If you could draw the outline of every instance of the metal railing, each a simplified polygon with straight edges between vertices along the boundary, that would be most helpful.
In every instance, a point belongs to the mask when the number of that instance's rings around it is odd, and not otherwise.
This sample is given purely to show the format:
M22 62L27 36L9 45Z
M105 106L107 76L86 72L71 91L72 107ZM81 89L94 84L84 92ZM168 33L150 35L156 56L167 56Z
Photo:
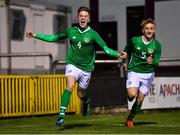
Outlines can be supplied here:
M60 107L60 101L61 103L60 96L62 95L63 91L66 87L66 79L64 75L1 75L0 78L0 117L22 116L32 115L51 114L55 114L59 113ZM69 105L67 109L67 112L72 112L78 114L80 113L80 99L78 98L76 88L77 90L77 84L72 93L71 100Z
M176 57L177 58L163 58L160 60L160 64L158 65L163 66L173 66L171 65L175 66L179 66L180 64L180 58Z
M55 73L56 69L56 66L59 65L65 65L66 63L66 61L61 60L57 60L53 62L52 67L52 73ZM95 60L95 63L117 63L121 64L121 61L119 60Z
M56 74L54 73L56 73L56 66L59 65L65 65L66 63L66 61L61 60L57 60L53 62L52 67L52 73ZM109 63L109 64L113 63L122 64L120 60L95 60L95 63L98 64L102 64ZM124 77L124 71L121 65L120 68L120 76L123 77Z
M50 69L49 67L49 73L52 73L52 69L53 59L52 55L50 53L42 52L25 52L21 53L0 53L0 57L39 57L43 56L47 57L48 55L49 59L49 65ZM10 66L9 72L11 73L11 68Z
M175 63L180 62L180 58L163 58L161 59L160 60L160 66L162 66L167 65L168 67L167 62L177 62ZM99 64L103 64L104 62L104 64L109 63L116 63L121 65L123 63L119 60L95 60L95 63ZM67 63L65 61L61 60L57 60L53 62L52 65L52 73L55 73L56 71L56 66L59 65L64 65ZM120 76L123 77L124 77L124 70L122 66L120 66ZM176 65L178 64L173 64ZM164 63L165 61L165 65Z

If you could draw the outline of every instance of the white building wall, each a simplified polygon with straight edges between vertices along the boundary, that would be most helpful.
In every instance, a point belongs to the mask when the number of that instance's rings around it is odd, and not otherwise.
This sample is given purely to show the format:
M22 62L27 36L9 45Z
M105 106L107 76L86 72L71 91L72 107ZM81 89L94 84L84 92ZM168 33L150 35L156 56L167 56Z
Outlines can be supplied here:
M127 36L126 38L127 33L126 26L127 28L126 24L127 20L126 19L126 7L131 6L139 6L144 5L144 0L112 0L114 1L106 0L99 0L100 3L98 4L100 5L99 10L100 14L99 15L100 22L111 21L117 21L118 25L118 31L117 29L118 36L117 34L118 42L118 50L122 51L124 48L127 42Z
M53 15L58 14L65 14L55 11L51 11L45 10L45 6L43 11L42 7L35 7L41 10L37 11L39 10L35 9L27 7L11 6L12 9L19 9L23 10L26 17L26 25L25 32L29 31L29 30L34 32L36 33L49 34L53 34ZM67 49L66 45L57 43L51 43L38 40L29 38L28 39L25 35L24 38L23 42L21 41L16 41L12 40L11 43L11 47L12 52L37 52L35 53L42 52L46 52L52 54L54 59L65 60ZM12 61L13 68L26 68L28 67L29 69L34 68L43 68L48 69L49 67L49 58L47 57L38 57L34 58L30 57L21 58L23 57L19 58L13 58ZM21 64L14 64L16 63L23 63Z
M0 8L0 19L1 17L0 22L0 53L8 53L8 49L7 46L8 48L7 41L7 28L6 30L7 26L6 19L5 15L6 17L6 12L5 8L1 7ZM2 58L0 61L0 68L8 67L7 66L7 58Z
M11 53L20 53L31 52L35 53L42 52L46 52L52 55L54 59L52 60L65 60L68 46L68 43L50 43L34 39L27 38L25 35L26 32L30 30L36 33L49 34L53 34L53 19L54 15L63 15L67 16L68 20L68 27L70 27L71 23L71 13L66 13L55 10L51 10L41 5L35 5L25 6L13 5L15 4L9 6L11 7L9 8L14 9L23 10L24 15L26 16L26 20L24 38L22 41L15 40L11 40ZM48 56L46 57L41 57L37 56L39 57L12 57L11 60L11 66L12 70L14 70L22 72L21 69L29 70L31 72L33 68L33 70L37 70L45 72L49 70L50 66L49 64L50 60ZM2 6L0 9L0 53L8 53L7 34L7 27L6 12L4 7ZM1 58L0 61L0 72L2 73L6 73L8 68L8 62L9 62L7 58Z
M155 19L157 23L157 27L156 38L160 40L162 44L162 57L165 58L169 57L172 58L180 58L180 36L180 26L179 28L180 20L180 1L178 0L173 0L175 1L156 2L155 5ZM180 65L180 62L179 63Z
M155 2L155 19L157 23L157 29L156 38L162 42L162 57L180 57L180 52L179 54L180 46L177 44L180 42L180 38L178 25L180 22L180 0L175 0L173 1L167 1ZM117 21L118 27L118 50L121 51L125 46L127 41L126 18L126 8L129 6L143 6L146 0L99 0L99 21L102 22L113 21ZM65 60L65 56L67 51L67 46L54 43L49 43L41 41L38 41L34 39L29 39L25 37L23 41L24 42L14 41L11 42L12 46L12 52L36 52L40 51L52 53L54 60ZM27 17L26 23L26 27L25 31L31 30L37 32L47 34L53 34L52 23L52 18L54 14L63 14L55 11L50 11L46 10L42 11L42 15L34 17L33 9L26 7L11 6L11 8L21 8L24 12ZM85 6L89 7L89 0L50 0L52 1L46 0L37 0L40 1L47 1L56 4L58 4L72 7L72 14L69 14L68 17L73 23L76 22L77 11L80 6ZM29 62L22 62L22 60L14 58L18 61L13 61L13 67L16 68L28 67L29 68L36 68L40 67L48 69L49 67L48 58L39 58L35 60L28 58L24 59ZM8 49L7 40L7 31L6 29L7 25L5 17L6 16L5 11L1 6L0 9L0 18L5 18L0 20L0 53L7 53ZM6 58L0 59L0 68L7 68L7 62ZM35 28L35 21L41 21L40 24L36 24ZM71 24L69 21L69 27Z
M51 0L51 3L57 3L62 5L69 6L72 8L72 14L71 18L72 16L72 20L73 24L75 21L76 23L77 11L80 6L85 6L89 7L89 0ZM48 0L38 0L41 1L50 1Z
M180 57L180 52L179 54L180 46L180 45L177 44L180 42L180 38L178 27L179 22L180 24L180 0L172 0L168 1L155 1L155 18L157 25L157 27L156 38L160 40L163 46L162 47L162 58L172 57ZM127 40L126 34L127 36L126 24L127 20L126 19L126 7L131 6L142 6L145 4L145 0L99 0L99 20L100 22L113 21L117 21L118 25L118 50L122 50L126 44ZM76 18L77 11L78 7L83 6L88 6L89 8L89 0L58 0L58 2L72 7L72 17L74 21ZM51 1L55 1L57 0L53 0Z
M99 0L99 20L100 22L113 21L117 21L118 27L117 34L118 32L118 50L122 50L126 44L126 7L129 6L139 6L144 5L144 0ZM57 2L67 6L71 6L72 8L72 19L74 23L76 20L77 15L77 11L80 6L85 6L89 7L89 0L75 0L77 1L71 0L52 0L50 1L54 3ZM47 0L40 0L43 1L49 1Z

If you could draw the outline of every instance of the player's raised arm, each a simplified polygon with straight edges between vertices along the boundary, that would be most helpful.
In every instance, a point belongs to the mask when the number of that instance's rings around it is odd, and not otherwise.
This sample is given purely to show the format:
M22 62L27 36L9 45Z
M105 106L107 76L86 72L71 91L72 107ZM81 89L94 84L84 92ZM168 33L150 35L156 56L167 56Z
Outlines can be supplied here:
M35 38L43 41L50 42L55 42L62 39L67 38L66 31L66 29L64 32L58 33L54 35L50 35L37 33L34 33L31 31L26 32L26 36L29 38Z

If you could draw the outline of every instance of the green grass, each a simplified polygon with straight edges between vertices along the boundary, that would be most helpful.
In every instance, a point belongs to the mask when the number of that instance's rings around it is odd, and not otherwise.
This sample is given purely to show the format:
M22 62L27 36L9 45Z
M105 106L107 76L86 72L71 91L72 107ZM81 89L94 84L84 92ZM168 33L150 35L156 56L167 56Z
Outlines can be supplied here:
M19 118L7 119L1 119L0 122L0 133L3 134L180 134L180 111L176 111L174 112L161 112L157 113L157 112L150 113L138 114L135 119L135 123L136 127L131 129L127 128L124 124L125 120L126 120L127 114L111 115L93 115L86 117L85 117L78 115L66 115L65 120L65 129L63 130L56 126L55 127L55 122L57 118L57 115L45 116L23 117Z

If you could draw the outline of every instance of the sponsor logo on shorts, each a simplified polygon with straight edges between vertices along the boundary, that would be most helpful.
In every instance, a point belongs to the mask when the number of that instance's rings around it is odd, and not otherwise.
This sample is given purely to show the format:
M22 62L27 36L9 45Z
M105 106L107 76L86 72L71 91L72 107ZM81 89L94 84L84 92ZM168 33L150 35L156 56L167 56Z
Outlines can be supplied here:
M68 73L71 73L72 71L73 70L68 70Z
M132 83L132 81L130 81L129 80L128 85L131 85Z

